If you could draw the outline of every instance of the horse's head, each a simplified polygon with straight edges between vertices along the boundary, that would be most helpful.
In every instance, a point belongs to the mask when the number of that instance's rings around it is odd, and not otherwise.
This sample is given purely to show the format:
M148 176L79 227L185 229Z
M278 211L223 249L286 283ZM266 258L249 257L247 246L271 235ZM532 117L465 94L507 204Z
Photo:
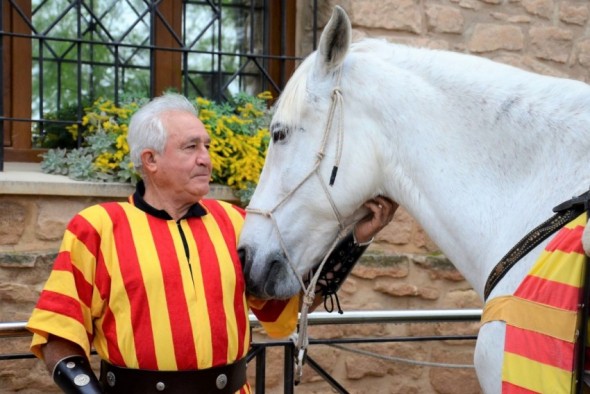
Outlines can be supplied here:
M351 231L352 225L366 214L361 203L381 192L378 188L379 165L374 142L368 140L363 132L373 126L369 117L355 113L355 104L347 102L348 93L361 86L362 81L350 81L348 69L356 66L345 61L351 39L351 26L347 14L337 6L320 39L319 49L304 61L290 80L278 101L270 128L272 139L258 186L251 201L239 244L248 289L251 294L264 298L287 298L301 290L301 278L322 260L340 231Z

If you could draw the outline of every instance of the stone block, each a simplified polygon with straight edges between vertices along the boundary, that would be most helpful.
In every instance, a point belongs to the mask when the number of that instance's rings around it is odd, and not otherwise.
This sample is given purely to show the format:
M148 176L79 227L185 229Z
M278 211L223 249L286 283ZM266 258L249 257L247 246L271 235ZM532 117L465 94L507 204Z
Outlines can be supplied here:
M448 259L444 256L435 256L415 255L413 258L413 263L417 266L428 271L429 276L432 280L443 279L456 282L463 281L464 277Z
M472 289L464 289L460 290L452 290L446 293L443 298L441 307L447 309L471 309L480 308L484 305L482 301L476 292Z
M422 22L420 4L420 0L384 0L380 1L368 0L356 0L351 3L351 23L355 26L369 27L373 29L383 29L409 32L419 34L422 30Z
M62 239L65 230L68 223L75 215L78 212L87 206L87 203L66 199L57 199L53 200L42 200L38 202L38 214L37 221L35 225L35 234L38 239L48 241L58 241Z
M464 18L460 10L454 7L435 5L426 5L426 16L429 30L436 32L461 34L464 28Z
M578 25L582 26L586 24L590 16L590 12L588 6L584 4L572 3L564 2L560 4L559 13L559 19L565 23Z
M19 242L26 228L26 210L25 206L17 202L9 201L0 201L0 245L13 245Z
M472 52L479 53L501 50L517 51L524 49L524 35L520 28L516 26L481 23L476 25L473 33L468 43L468 49Z
M458 391L457 385L460 381L460 392L467 394L479 394L481 391L474 369L469 368L431 368L429 373L430 381L435 392L439 394L456 394ZM433 351L433 360L440 363L473 365L473 354L469 351L451 351L446 349L444 350L437 350Z
M38 296L37 292L31 290L30 286L25 285L17 283L13 283L3 282L0 281L0 301L5 305L12 302L12 303L16 302L21 303L25 302L36 303Z
M377 253L366 252L361 258L353 270L352 275L359 278L366 279L374 279L378 277L402 278L407 276L409 272L409 264L410 260L407 256L395 254Z
M522 5L526 11L536 16L548 19L552 16L555 6L554 0L522 0Z
M345 357L346 378L352 380L358 380L369 376L378 377L382 377L386 375L388 370L387 364L383 361L374 358L361 355L349 355Z
M577 43L576 47L577 55L577 60L579 64L585 67L590 67L590 39L586 39Z
M33 268L36 262L39 255L38 253L6 253L0 253L0 267L5 268Z
M570 30L562 29L554 27L532 27L529 32L531 43L531 53L536 57L542 59L554 61L560 63L565 63L568 61L573 45L573 32Z

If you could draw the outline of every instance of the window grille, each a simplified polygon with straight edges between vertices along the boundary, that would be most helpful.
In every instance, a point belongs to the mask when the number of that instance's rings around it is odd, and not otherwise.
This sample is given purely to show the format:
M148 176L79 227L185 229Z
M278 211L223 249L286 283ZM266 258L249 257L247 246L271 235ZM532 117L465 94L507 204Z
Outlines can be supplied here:
M294 55L295 23L295 1L277 0L3 0L0 9L0 41L3 90L10 92L0 97L0 131L5 149L0 149L0 171L6 158L5 151L36 150L31 136L51 125L66 125L80 123L84 107L100 97L109 98L117 104L128 97L154 97L169 89L178 91L189 97L201 96L220 102L227 100L237 92L256 93L270 89L275 96L279 94L299 59ZM29 155L27 159L16 157L16 161L37 161ZM19 93L21 83L26 87Z

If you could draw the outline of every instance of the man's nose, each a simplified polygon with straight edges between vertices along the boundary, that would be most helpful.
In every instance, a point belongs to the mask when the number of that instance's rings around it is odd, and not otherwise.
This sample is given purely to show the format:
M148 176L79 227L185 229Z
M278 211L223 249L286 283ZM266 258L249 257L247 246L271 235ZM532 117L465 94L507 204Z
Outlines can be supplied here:
M211 161L210 156L210 155L207 149L204 148L202 152L199 152L198 156L197 154L197 164L200 165L210 166Z

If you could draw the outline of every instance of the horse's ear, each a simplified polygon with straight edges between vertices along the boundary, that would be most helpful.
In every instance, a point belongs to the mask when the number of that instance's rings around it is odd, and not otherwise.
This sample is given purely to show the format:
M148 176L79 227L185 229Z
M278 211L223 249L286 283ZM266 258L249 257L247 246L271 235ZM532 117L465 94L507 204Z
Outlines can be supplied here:
M352 28L349 18L344 9L339 6L335 6L331 17L323 31L320 38L318 53L316 60L320 69L326 74L338 68L342 63L345 57L351 42Z

